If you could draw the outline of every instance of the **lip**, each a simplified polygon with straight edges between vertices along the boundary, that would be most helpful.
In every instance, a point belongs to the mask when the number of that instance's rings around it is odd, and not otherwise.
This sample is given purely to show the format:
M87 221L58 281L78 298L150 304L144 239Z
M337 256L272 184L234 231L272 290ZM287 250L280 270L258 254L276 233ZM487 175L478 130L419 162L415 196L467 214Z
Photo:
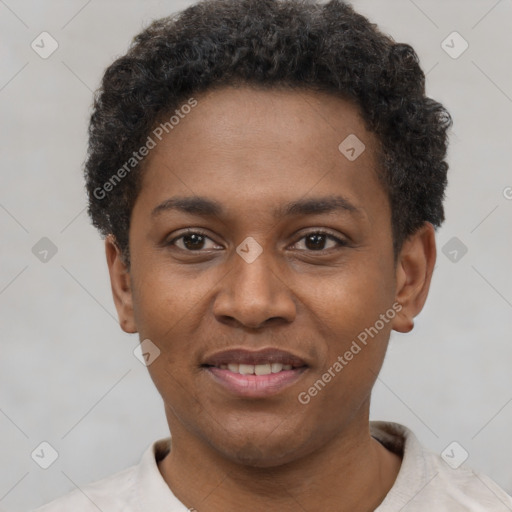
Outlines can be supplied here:
M294 385L308 369L307 363L301 358L289 352L274 348L269 348L256 351L250 351L242 348L227 350L215 353L205 359L202 367L215 383L219 384L223 389L234 395L245 398L263 398L275 395ZM255 365L269 363L280 363L284 365L291 365L292 369L264 375L242 374L233 372L228 369L221 369L220 366L230 363Z
M275 348L268 348L255 351L250 351L246 349L236 348L217 352L208 357L203 361L203 365L214 366L218 367L223 364L235 363L236 364L249 364L253 365L269 363L280 363L284 365L290 365L295 368L307 366L306 362L301 358L289 352Z

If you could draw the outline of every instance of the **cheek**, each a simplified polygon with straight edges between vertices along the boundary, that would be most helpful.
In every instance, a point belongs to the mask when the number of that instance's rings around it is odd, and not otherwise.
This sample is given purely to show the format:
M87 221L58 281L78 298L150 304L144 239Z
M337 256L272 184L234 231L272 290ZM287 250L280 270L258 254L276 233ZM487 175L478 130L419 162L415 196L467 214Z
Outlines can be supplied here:
M358 335L361 331L375 323L392 305L394 297L394 275L389 264L384 269L379 262L373 262L361 259L361 260L333 275L328 279L324 279L321 285L317 283L308 287L308 294L310 307L318 318L318 325L329 329L326 333L328 337L337 336L344 340Z
M160 354L157 360L148 367L152 378L159 390L167 390L176 397L183 393L179 383L193 381L200 363L204 342L207 337L204 324L210 322L207 318L209 307L207 298L209 293L222 276L218 276L215 272L202 272L192 277L184 271L173 269L167 264L147 261L145 266L134 279L133 301L134 305L134 315L140 339L149 339L159 348Z
M182 329L182 324L191 316L197 315L196 311L201 305L201 300L213 284L205 274L198 275L194 280L187 276L182 272L170 269L168 265L148 261L134 278L133 299L135 320L141 337L153 337L161 340L173 337L173 333Z
M389 266L384 270L379 262L362 261L360 265L356 265L332 278L318 291L318 286L313 288L310 305L315 314L319 338L326 340L326 351L320 366L315 373L315 380L324 375L329 380L330 398L346 401L358 401L369 392L384 359L395 311L392 307L394 299L393 274ZM327 399L327 392L321 399Z

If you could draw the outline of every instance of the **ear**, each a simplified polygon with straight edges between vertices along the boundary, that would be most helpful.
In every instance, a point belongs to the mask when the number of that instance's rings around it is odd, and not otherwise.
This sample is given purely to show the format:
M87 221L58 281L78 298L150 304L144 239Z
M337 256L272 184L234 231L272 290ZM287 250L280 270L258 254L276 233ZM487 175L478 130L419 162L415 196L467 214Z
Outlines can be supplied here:
M404 243L398 257L396 272L396 281L397 285L396 300L402 307L393 321L392 326L395 331L404 333L412 331L414 324L414 317L420 313L425 303L429 290L436 257L435 229L431 223L426 222L423 226L409 237Z
M108 235L105 240L105 246L106 256L110 277L112 291L114 301L118 315L120 325L123 330L128 333L136 333L137 329L135 323L133 311L133 300L130 279L130 275L127 266L124 262L121 249L119 248L113 235Z

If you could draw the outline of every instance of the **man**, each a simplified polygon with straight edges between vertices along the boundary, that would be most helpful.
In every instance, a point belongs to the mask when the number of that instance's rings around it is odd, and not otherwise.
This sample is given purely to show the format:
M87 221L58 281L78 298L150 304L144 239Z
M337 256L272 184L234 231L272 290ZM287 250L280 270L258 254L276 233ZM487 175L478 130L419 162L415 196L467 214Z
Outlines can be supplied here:
M136 37L130 50L107 69L92 112L86 176L91 220L104 236L114 300L123 331L139 334L151 377L162 397L172 438L155 441L138 465L58 499L39 511L247 511L501 511L512 510L512 499L491 480L463 465L456 470L422 447L410 429L395 423L369 422L370 394L384 359L391 331L409 332L427 297L436 257L435 228L444 221L443 200L447 172L446 147L450 116L440 104L425 96L424 76L412 47L392 41L344 2L313 3L296 0L211 0L196 4L178 15L155 22Z

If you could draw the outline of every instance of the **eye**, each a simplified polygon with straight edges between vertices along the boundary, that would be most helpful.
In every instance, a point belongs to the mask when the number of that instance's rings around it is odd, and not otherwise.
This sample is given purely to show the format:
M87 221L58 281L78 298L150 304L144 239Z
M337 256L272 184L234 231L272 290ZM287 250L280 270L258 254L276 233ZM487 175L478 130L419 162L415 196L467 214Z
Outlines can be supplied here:
M214 241L201 231L193 231L191 230L174 238L165 244L168 246L175 246L184 251L193 252L199 252L203 249L216 249L220 247L216 245ZM348 245L346 241L324 231L315 231L305 234L299 241L305 240L304 244L307 251L313 251L318 252ZM213 247L205 247L207 240L213 243ZM329 247L324 247L328 241L334 243Z
M212 239L205 234L199 231L189 231L184 233L179 236L172 239L165 245L172 246L176 246L182 250L191 252L196 251L200 251L201 249L205 249L205 244L208 239L215 245ZM215 247L210 247L210 249L215 249ZM181 244L175 243L177 242L181 242Z
M307 250L312 251L319 251L333 249L340 247L346 246L347 242L327 232L323 231L315 231L306 234L298 241L305 240L304 244ZM334 242L334 245L330 247L324 247L327 241Z

